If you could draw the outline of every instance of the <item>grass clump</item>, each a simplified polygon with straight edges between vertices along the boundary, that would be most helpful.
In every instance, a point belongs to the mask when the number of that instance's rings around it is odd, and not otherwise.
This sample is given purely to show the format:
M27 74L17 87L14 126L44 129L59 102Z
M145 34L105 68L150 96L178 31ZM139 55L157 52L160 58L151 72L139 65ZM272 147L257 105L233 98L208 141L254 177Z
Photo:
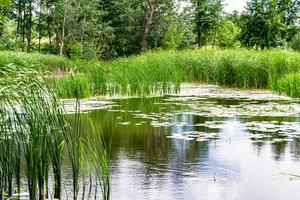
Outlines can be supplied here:
M21 172L20 167L24 162L29 194L29 199L61 199L62 195L62 176L63 154L65 143L72 166L73 184L73 199L78 199L79 182L80 172L85 171L85 166L81 164L83 159L86 155L82 155L83 149L90 149L84 153L88 155L94 152L89 148L82 146L82 139L80 129L80 104L81 92L74 91L77 99L75 114L75 121L72 127L67 121L64 110L57 96L49 86L46 80L36 71L29 68L21 68L11 65L0 69L0 199L14 199L14 197L21 193L21 181L20 183ZM53 195L50 194L48 188L48 180L49 179L51 166L53 171L54 183L52 187ZM101 183L110 184L107 180L109 171L108 160L102 163L99 163L99 166L103 165L107 171L105 171L105 179ZM103 170L98 172L99 168L93 170L100 174L104 172ZM12 189L15 184L17 187L17 193ZM100 155L101 151L99 148L98 152ZM109 188L106 184L104 188Z
M55 87L57 88L57 92L60 97L63 98L77 98L75 97L85 98L89 97L91 93L91 89L90 80L85 76L87 75L77 74L79 75L74 75L68 76L65 78L57 79L55 83Z
M296 74L289 74L278 80L276 87L277 88L272 88L272 89L280 94L284 94L294 98L299 98L300 96L300 74L298 73Z

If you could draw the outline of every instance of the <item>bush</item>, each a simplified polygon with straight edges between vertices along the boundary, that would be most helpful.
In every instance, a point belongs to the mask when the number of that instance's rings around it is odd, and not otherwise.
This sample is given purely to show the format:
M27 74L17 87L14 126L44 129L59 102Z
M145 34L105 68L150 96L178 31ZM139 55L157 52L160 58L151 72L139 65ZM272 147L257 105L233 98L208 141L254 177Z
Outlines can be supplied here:
M241 31L241 29L235 25L232 21L227 20L218 28L217 33L216 39L218 46L222 47L223 48L232 48L240 46L240 44L238 40L238 37Z
M298 33L298 34L294 36L291 42L291 45L292 49L297 50L295 51L300 51L300 33Z
M71 60L76 60L83 59L83 47L81 43L76 43L72 45L69 48L69 56Z

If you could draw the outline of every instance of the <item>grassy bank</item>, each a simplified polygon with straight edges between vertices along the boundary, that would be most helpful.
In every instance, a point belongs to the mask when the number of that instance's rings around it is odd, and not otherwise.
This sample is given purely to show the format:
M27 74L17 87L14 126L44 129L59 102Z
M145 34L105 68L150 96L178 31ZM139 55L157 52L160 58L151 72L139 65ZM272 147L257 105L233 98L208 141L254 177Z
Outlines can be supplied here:
M274 50L270 51L260 51L239 49L237 50L195 50L173 51L160 51L150 52L143 55L129 57L110 62L73 62L56 57L56 62L63 63L60 67L51 63L42 68L52 71L60 71L75 68L75 73L73 77L61 78L56 80L57 85L60 96L65 97L71 97L76 96L73 91L81 91L81 96L86 97L93 95L112 93L147 95L156 92L166 93L178 89L179 84L183 82L199 82L217 84L224 86L243 88L271 88L278 91L278 81L287 74L296 73L300 70L300 54L295 52ZM40 56L29 55L32 59L31 63L37 63L41 60ZM78 86L81 90L75 90ZM21 56L26 57L26 54Z
M22 67L28 67L41 71L49 71L53 72L64 71L68 71L76 66L76 63L66 58L61 58L57 56L52 55L48 55L36 53L32 53L30 54L19 52L5 51L1 51L0 54L0 66L5 66L9 64L14 64L15 66Z

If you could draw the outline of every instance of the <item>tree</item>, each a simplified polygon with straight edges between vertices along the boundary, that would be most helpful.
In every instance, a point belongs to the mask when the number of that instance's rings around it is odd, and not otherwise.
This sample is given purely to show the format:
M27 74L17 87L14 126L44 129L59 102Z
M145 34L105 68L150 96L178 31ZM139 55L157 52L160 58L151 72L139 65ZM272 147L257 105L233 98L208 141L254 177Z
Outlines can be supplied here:
M297 51L300 51L300 32L294 36L291 42L291 48Z
M297 16L299 14L299 1L295 0L251 0L248 4L246 13L244 13L243 18L244 24L243 24L241 36L242 40L242 44L247 47L253 47L265 49L284 45L295 33L292 33L296 22ZM292 14L297 12L298 14Z
M9 8L10 8L12 4L11 0L0 0L0 36L2 36L5 22L7 18L7 13Z
M105 7L105 15L103 19L105 24L109 24L113 32L114 37L110 46L110 51L114 52L116 56L125 56L139 53L154 48L161 47L165 35L169 27L176 17L173 0L111 0L106 2Z
M195 30L197 34L197 43L199 48L207 44L209 35L216 30L217 27L221 18L221 14L223 7L222 0L192 0L192 3L194 10Z
M180 29L180 27L174 25L170 27L169 27L166 33L163 41L162 46L165 49L175 49L179 48L180 43L183 39L184 38L184 34Z
M142 4L143 8L145 11L145 22L142 42L141 43L141 53L144 53L149 47L149 39L152 43L152 48L154 48L158 47L162 45L163 38L167 31L167 29L175 18L175 13L174 15L175 9L175 5L173 0L146 0L144 5ZM150 39L149 37L151 33L152 37Z
M226 20L226 21L222 23L222 24L217 30L217 35L216 39L218 46L222 47L223 48L229 48L238 47L239 45L239 43L238 38L241 31L241 29L235 25L232 21Z
M33 4L33 0L28 0L28 6L27 13L28 11L27 26L27 52L30 53L31 51L31 46L32 30L32 20Z

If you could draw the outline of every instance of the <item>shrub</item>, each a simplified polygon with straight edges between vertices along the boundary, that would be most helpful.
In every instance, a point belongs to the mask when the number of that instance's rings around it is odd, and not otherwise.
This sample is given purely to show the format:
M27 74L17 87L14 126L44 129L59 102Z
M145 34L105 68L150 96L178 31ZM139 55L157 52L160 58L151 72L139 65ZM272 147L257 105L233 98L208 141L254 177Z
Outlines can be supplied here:
M297 50L295 51L300 51L300 33L296 34L293 38L291 42L291 45L292 49Z
M232 48L240 46L240 42L238 41L238 37L241 31L241 29L235 25L232 21L227 20L218 28L217 33L216 39L218 46L222 47L223 48Z
M78 60L83 58L83 47L81 43L76 43L72 45L69 48L69 56L71 60Z

